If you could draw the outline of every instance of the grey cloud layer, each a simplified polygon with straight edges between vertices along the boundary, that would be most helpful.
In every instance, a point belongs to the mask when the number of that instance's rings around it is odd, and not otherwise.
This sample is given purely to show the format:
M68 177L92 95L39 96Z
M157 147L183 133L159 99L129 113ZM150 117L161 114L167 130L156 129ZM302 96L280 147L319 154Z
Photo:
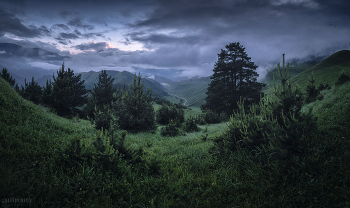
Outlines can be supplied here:
M27 25L23 24L21 20L19 19L14 15L0 8L0 36L3 36L6 32L15 35L19 37L36 37L41 36L41 32L46 32L47 28L39 28L33 25Z
M131 0L118 2L107 0L96 1L92 0L82 2L77 0L45 1L33 0L26 4L41 11L47 8L52 8L55 15L47 16L53 19L47 26L26 24L21 18L5 10L0 10L1 15L7 20L0 19L0 37L7 33L28 38L43 36L52 37L58 46L62 44L67 48L77 49L85 52L75 56L76 63L71 64L91 65L96 66L108 64L118 67L128 66L130 70L137 68L148 70L152 69L163 70L167 69L178 70L184 75L189 76L201 75L206 76L211 74L218 52L231 42L239 42L245 47L248 54L259 67L259 73L263 74L265 68L273 63L281 61L281 53L286 53L286 59L307 57L311 55L327 55L341 49L348 49L350 33L350 1L308 0L213 0ZM141 44L144 48L150 50L143 53L137 52L124 52L120 50L120 46L132 47L136 43ZM115 49L108 48L107 41L114 41ZM120 34L118 38L114 37L116 33ZM114 30L112 34L107 32ZM25 11L29 14L31 10Z

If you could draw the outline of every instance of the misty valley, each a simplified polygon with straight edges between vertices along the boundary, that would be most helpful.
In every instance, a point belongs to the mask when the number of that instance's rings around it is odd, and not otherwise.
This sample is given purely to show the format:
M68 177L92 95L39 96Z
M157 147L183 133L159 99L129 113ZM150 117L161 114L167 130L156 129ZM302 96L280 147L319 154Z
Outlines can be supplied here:
M32 58L36 55L61 63L61 67L52 74L21 81L24 76L3 63L0 80L0 153L1 157L0 192L3 207L11 207L15 202L11 201L11 197L28 199L24 204L30 207L348 207L350 203L350 154L350 50L342 50L321 59L290 63L283 53L283 63L273 66L261 81L257 81L256 65L251 60L240 43L229 43L219 54L213 69L213 75L208 77L196 77L176 81L157 75L144 76L124 71L102 70L76 73L62 62L64 57L43 50L29 51L10 44L5 45L14 53L21 53Z

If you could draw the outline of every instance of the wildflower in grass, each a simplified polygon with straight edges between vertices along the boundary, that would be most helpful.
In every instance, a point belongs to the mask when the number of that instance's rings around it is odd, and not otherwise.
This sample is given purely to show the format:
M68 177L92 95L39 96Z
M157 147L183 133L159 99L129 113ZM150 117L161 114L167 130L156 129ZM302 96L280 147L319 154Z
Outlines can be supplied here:
M214 185L214 183L211 184Z

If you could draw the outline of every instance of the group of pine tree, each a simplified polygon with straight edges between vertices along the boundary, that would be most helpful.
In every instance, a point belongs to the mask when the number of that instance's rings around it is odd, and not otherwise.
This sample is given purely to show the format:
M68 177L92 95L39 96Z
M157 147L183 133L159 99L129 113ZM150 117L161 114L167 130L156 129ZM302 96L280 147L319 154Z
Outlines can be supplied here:
M215 64L213 71L212 80L207 89L206 103L200 107L204 113L196 117L184 120L184 110L179 105L167 103L162 99L152 98L151 88L145 92L143 82L141 85L141 75L134 76L134 81L129 85L117 86L113 85L114 80L103 70L99 75L99 80L92 90L87 90L84 85L84 80L81 80L81 75L75 75L72 69L65 70L64 63L57 72L57 76L53 76L53 82L47 81L44 87L39 86L33 77L31 82L25 81L25 86L18 86L4 67L1 74L20 95L36 104L40 104L48 107L58 115L71 118L75 115L89 119L94 123L97 129L108 129L114 127L134 132L156 130L156 123L166 125L162 130L162 135L177 136L180 132L180 128L187 132L199 130L197 124L219 123L225 121L239 109L247 111L251 107L259 103L264 95L261 89L267 85L256 81L258 76L255 64L247 54L243 46L236 42L225 46L218 55L218 60ZM283 90L280 95L284 104L276 107L274 114L281 111L287 116L293 106L300 110L301 103L308 103L322 98L320 91L328 87L321 84L318 89L314 86L313 76L308 83L305 99L298 88L293 92L299 98L291 97L286 97L286 93L291 93L290 84L286 90L286 82L289 77L279 76L282 81ZM155 112L152 105L154 101L163 106ZM243 97L243 109L238 105ZM257 112L262 111L261 107L256 107ZM297 99L299 103L294 103L291 99ZM283 56L283 68L284 66L284 54Z

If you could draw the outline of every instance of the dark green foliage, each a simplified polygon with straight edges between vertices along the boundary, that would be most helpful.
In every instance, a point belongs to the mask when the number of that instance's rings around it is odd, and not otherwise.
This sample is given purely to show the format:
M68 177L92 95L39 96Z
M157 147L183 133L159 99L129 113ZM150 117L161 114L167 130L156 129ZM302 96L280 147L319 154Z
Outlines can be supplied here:
M95 119L95 113L94 115L95 105L97 109L98 110L104 110L102 109L106 105L111 106L113 101L113 93L115 92L115 88L113 87L114 77L112 80L111 76L108 77L106 70L102 70L100 74L99 75L99 80L97 84L95 84L95 85L91 93L91 94L87 100L87 104L84 109L85 115L91 119Z
M53 103L52 90L52 85L51 81L48 80L47 79L46 84L43 88L42 95L42 103L47 106L49 106Z
M166 125L168 124L170 120L177 120L177 122L182 123L184 122L184 110L180 108L178 108L174 105L164 105L158 109L156 113L156 120L159 124Z
M191 118L186 119L184 124L183 125L183 130L186 132L198 132L200 130L196 123L195 122L194 118L190 117Z
M229 121L230 117L224 113L220 113L219 118L221 122L224 122Z
M308 103L315 101L318 96L320 95L320 91L317 89L316 88L314 84L315 80L313 79L313 75L312 77L309 81L308 85L306 87L306 93L305 102ZM320 87L322 88L321 84Z
M109 130L115 123L116 118L115 117L113 109L111 109L109 105L105 105L99 108L98 109L96 105L93 114L94 112L94 120L91 120L92 123L95 124L95 128L98 130L102 130L101 129L105 130Z
M259 101L261 95L260 91L266 85L256 81L258 76L259 76L256 71L257 66L249 60L252 59L246 54L245 49L239 42L236 43L231 43L225 46L227 50L221 50L221 52L218 56L218 60L215 64L213 71L215 71L211 78L212 80L206 92L207 95L205 104L201 106L201 110L210 109L219 114L223 112L227 115L231 115L237 108L237 103L241 95L246 100L246 104L245 108L251 104Z
M22 89L21 96L22 94L22 97L31 101L36 104L38 104L42 102L42 89L38 84L35 80L34 82L34 77L32 77L32 81L28 83L27 83L25 79L25 89Z
M64 65L63 63L61 69L57 71L57 77L53 76L54 81L52 88L52 102L50 106L55 109L58 115L62 116L66 116L70 117L76 113L79 113L80 110L76 107L82 107L86 103L88 90L85 89L84 85L84 81L85 80L81 81L81 75L75 76L73 70L68 69L66 72L64 69Z
M208 124L214 124L219 123L221 122L220 117L219 115L211 110L206 110L204 114L204 121ZM222 112L221 114L223 114Z
M113 107L116 117L116 124L122 129L134 132L147 131L151 131L156 129L155 118L155 114L154 109L152 105L151 93L151 89L149 87L148 92L144 93L144 85L140 83L141 79L141 75L137 76L135 73L133 86L130 82L130 86L129 90L123 89L117 91L115 95L115 101Z
M161 135L164 136L168 136L172 137L177 136L181 134L181 132L178 126L178 123L176 121L170 120L169 124L168 124L164 127L161 128Z
M76 166L76 165L93 167L96 166L101 168L105 171L109 171L113 173L113 174L122 175L121 169L120 165L124 165L123 160L128 164L136 165L141 163L143 167L148 173L155 174L159 174L160 170L159 163L153 161L149 164L144 160L141 157L144 153L142 149L134 150L125 147L124 143L126 136L126 131L122 131L120 136L116 138L113 131L108 132L106 131L103 137L99 137L93 143L95 151L88 151L85 146L86 145L81 145L80 139L75 140L71 142L71 145L67 147L64 151L64 158L61 159L60 164L64 163L65 167L68 168Z
M168 100L163 99L159 97L153 97L152 99L156 104L161 105L166 105L168 106L175 105L176 109L177 108L187 109L187 107L182 104L181 105L179 104L173 103Z
M267 97L259 102L260 111L257 115L257 105L250 106L250 112L245 114L244 103L242 100L237 104L239 109L231 119L227 131L216 139L214 148L212 150L225 158L233 154L249 154L249 156L243 156L255 163L268 164L272 166L264 166L268 169L278 167L280 175L285 175L294 168L298 168L297 166L301 157L305 157L308 148L313 147L306 145L306 140L317 131L316 126L316 121L311 115L311 110L305 115L300 113L302 98L299 89L292 90L290 85L286 86L287 73L284 73L284 66L282 74L278 69L280 79L282 80L282 89L275 86L274 90L277 100L273 100Z
M3 79L9 83L12 88L15 84L15 79L13 78L12 77L9 72L8 72L6 68L3 68L1 74L0 74Z
M337 85L341 85L346 82L349 81L350 81L350 79L349 75L348 75L343 72L339 77L336 83L334 84Z
M323 90L328 89L328 90L332 88L327 84L323 85L325 84L321 83L320 84L318 88L318 91L322 91Z

